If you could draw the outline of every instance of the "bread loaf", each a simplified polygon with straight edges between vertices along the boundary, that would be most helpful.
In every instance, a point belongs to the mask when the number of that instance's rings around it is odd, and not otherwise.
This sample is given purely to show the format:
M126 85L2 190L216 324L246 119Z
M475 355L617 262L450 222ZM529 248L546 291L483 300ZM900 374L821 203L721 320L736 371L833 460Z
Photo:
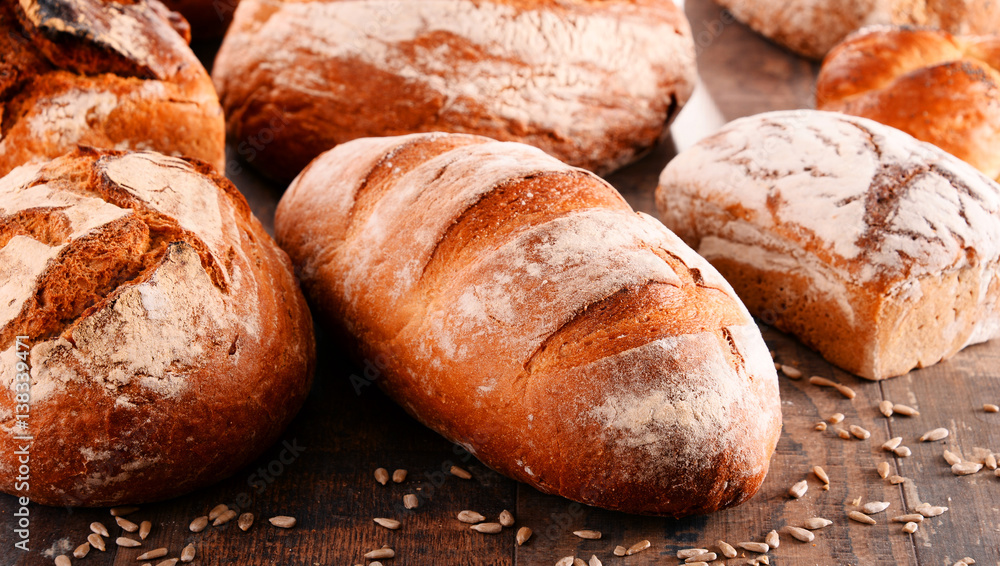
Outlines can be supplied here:
M280 244L289 252L319 313L357 339L360 354L383 370L378 384L417 419L462 446L499 472L545 491L595 506L635 513L680 516L713 511L746 501L762 482L781 427L776 375L768 351L752 318L716 271L653 218L633 212L616 191L593 174L563 164L532 147L466 135L422 134L348 142L319 157L292 184L277 208L276 231Z
M45 164L19 167L0 182L0 489L47 505L100 506L160 500L185 493L231 475L271 445L301 405L309 389L315 359L311 319L286 255L273 243L233 185L204 165L158 154L82 150ZM18 473L25 444L30 444L28 492L19 486Z
M975 169L938 148L871 120L833 113L805 110L768 113L738 120L679 155L664 169L656 195L661 220L724 274L753 313L781 329L791 332L834 364L868 379L888 378L946 359L965 347L1000 335L1000 187Z
M975 166L993 179L1000 179L1000 36L955 36L940 30L878 26L855 33L829 53L821 69L816 88L817 108L865 117L902 130L921 140L932 143Z
M1000 34L1000 3L989 0L723 0L715 1L730 11L736 18L758 32L779 44L809 58L821 59L838 43L852 32L868 25L906 25L939 28L957 34Z
M437 131L465 132L534 145L571 164L604 173L636 159L658 141L667 124L691 95L695 78L694 47L687 20L671 0L378 0L338 1L247 0L241 4L215 62L213 76L226 112L228 132L237 142L238 153L269 177L290 181L312 158L337 144L362 137Z
M176 29L186 32L186 23L155 0L116 2L97 0L0 0L0 104L3 120L0 130L0 176L21 164L44 161L75 149L77 145L117 149L154 150L165 154L195 157L221 169L224 165L225 135L221 109L209 76Z

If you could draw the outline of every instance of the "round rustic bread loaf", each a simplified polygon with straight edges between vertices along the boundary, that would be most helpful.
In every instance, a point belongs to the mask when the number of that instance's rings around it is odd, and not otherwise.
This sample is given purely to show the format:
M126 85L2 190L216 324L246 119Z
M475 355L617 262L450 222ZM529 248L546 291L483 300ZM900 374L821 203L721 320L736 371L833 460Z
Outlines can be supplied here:
M943 29L955 34L1000 34L1000 3L993 0L715 0L719 4L728 9L739 20L766 37L806 57L821 59L838 43L852 32L868 25L903 25L924 26Z
M191 491L232 474L272 444L302 404L311 382L315 350L310 316L285 254L271 240L234 186L206 165L159 154L80 150L46 164L21 166L0 181L0 489L44 504L98 506L159 500ZM30 443L30 492L18 489L19 447Z
M874 121L838 113L802 110L768 113L736 120L673 159L663 172L656 196L661 220L723 273L750 310L765 321L793 334L841 368L871 380L897 376L952 356L964 347L1000 336L1000 186L966 163L932 145Z
M704 513L739 504L754 495L763 480L781 428L777 375L757 326L730 287L712 267L653 218L633 211L615 189L593 174L566 165L530 146L459 134L420 134L355 140L323 154L296 179L276 209L276 234L300 271L306 289L318 311L357 339L361 354L382 371L377 383L411 414L507 476L579 502L625 512L677 516Z
M358 138L435 131L464 132L531 144L568 163L602 173L632 161L656 143L692 91L696 73L693 43L687 19L671 0L318 0L314 1L248 0L241 3L215 62L213 74L227 117L227 127L242 156L270 177L289 181L315 156L337 144Z
M940 30L877 26L857 32L833 49L825 60L817 82L816 99L817 109L837 111L872 119L904 131L921 140L932 143L975 166L991 178L1000 179L1000 36L955 36Z
M22 163L43 162L75 149L77 145L126 150L151 150L171 155L194 157L222 169L225 158L225 129L221 108L209 76L177 30L187 34L187 23L156 0L117 2L97 0L0 0L0 111L3 117L0 134L0 176Z

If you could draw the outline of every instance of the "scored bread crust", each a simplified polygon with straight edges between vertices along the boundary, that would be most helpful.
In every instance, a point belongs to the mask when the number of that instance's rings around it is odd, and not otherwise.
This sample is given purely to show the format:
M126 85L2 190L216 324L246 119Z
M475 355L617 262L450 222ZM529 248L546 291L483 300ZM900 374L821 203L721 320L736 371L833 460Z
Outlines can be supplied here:
M829 53L818 76L816 95L818 109L842 112L867 118L902 130L921 140L932 143L976 167L992 178L1000 179L1000 36L954 36L941 30L876 26L853 34Z
M225 130L221 107L210 78L179 32L187 33L187 24L157 1L107 2L99 0L1 0L0 5L0 49L5 54L0 64L0 176L21 164L43 162L75 149L77 145L128 150L150 150L204 160L222 171L225 159Z
M783 1L763 0L715 0L718 4L729 10L736 18L764 36L789 49L812 59L821 59L837 44L854 31L869 25L907 25L939 28L957 34L1000 34L1000 4L992 0L787 0Z
M16 494L19 436L32 435L30 499L47 505L100 506L160 500L188 492L233 474L272 444L303 402L311 382L315 351L310 315L287 258L261 226L236 188L206 164L150 153L81 150L43 165L25 165L0 181L0 490ZM18 335L30 348L30 403L27 412L18 407Z
M379 385L417 419L467 449L495 470L542 490L591 505L634 513L680 516L713 511L743 502L759 489L779 435L781 419L776 375L769 353L752 318L717 272L653 218L633 211L612 187L589 172L568 166L529 146L458 134L420 134L390 138L369 138L343 144L319 157L294 181L277 208L276 231L279 243L288 251L319 314L346 330L358 343L360 354L380 368Z
M803 110L767 113L738 120L676 157L664 171L655 197L662 221L721 271L754 315L796 336L838 366L867 379L884 379L949 358L966 346L1000 336L1000 186L957 158L902 132L867 119L822 111Z
M227 127L243 158L270 177L288 181L321 152L351 139L435 131L463 132L534 145L571 164L604 173L639 158L665 134L667 124L691 95L696 78L693 41L685 15L669 0L321 0L304 2L288 0L247 0L242 2L216 59L213 74L227 118Z

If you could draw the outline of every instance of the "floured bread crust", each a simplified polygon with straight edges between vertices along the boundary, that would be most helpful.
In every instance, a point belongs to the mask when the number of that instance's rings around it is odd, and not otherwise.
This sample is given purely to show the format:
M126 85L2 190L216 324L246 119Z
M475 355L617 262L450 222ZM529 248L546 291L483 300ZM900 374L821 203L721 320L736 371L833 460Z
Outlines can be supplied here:
M286 258L261 227L236 189L206 166L159 154L84 150L46 164L19 167L0 181L0 449L0 489L13 494L17 465L15 436L32 435L31 500L45 504L98 506L160 500L196 489L232 474L271 444L302 404L311 382L314 355L311 319ZM31 383L27 432L18 428L15 403L17 336L28 336Z
M1000 4L992 0L787 0L783 1L761 0L715 0L719 4L728 9L739 20L773 41L809 58L821 59L838 43L855 30L872 25L905 25L938 28L957 34L1000 34Z
M106 2L98 0L1 0L0 5L0 49L5 54L0 64L0 176L21 164L43 162L75 149L77 145L124 150L147 150L204 160L221 170L224 166L225 134L221 108L208 74L186 44L187 23L156 0L129 2Z
M463 132L531 144L570 164L605 173L638 158L663 135L665 127L691 94L696 76L693 42L687 20L671 0L610 1L496 0L250 0L242 2L217 58L212 74L226 112L229 135L240 141L239 151L252 165L272 177L289 180L316 156L337 144L358 138L435 131Z
M968 345L996 337L1000 331L1000 187L972 167L936 147L871 120L827 112L804 110L769 113L737 120L674 159L663 172L657 192L657 204L662 221L720 270L750 309L765 321L792 333L840 367L870 380L891 377L946 359Z
M633 211L613 188L588 172L565 165L532 147L465 135L425 134L388 138L368 138L344 144L320 157L293 183L279 205L276 218L277 237L297 266L309 295L324 316L342 326L358 341L362 354L385 369L377 383L413 415L500 472L545 491L588 504L627 512L679 516L708 512L738 504L753 495L763 479L780 431L777 379L769 354L751 317L719 274L656 220Z

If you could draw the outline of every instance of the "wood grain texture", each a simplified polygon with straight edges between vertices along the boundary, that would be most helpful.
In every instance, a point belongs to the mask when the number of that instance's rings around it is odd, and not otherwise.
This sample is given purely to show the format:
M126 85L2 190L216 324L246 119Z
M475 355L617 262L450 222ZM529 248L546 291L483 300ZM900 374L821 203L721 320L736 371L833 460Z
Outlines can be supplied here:
M969 477L955 477L941 455L945 447L972 459L975 447L1000 450L1000 414L985 414L982 403L1000 403L1000 341L972 347L945 363L879 383L860 380L835 369L791 337L764 327L764 337L780 361L802 369L803 380L780 379L785 427L767 479L757 497L733 510L679 521L606 512L542 494L489 471L416 422L364 380L366 366L353 364L334 338L320 330L318 378L305 408L282 439L307 447L293 462L284 465L260 493L248 483L263 477L257 470L281 461L281 442L248 468L218 486L140 510L129 518L153 520L154 528L144 550L166 545L175 557L188 542L199 547L195 565L297 566L367 564L362 554L388 543L398 554L385 565L430 564L550 566L563 556L599 557L605 565L677 564L677 549L711 546L720 538L729 542L761 541L768 531L818 516L835 521L805 544L781 533L781 547L771 552L771 564L948 566L968 555L981 564L1000 564L1000 478L985 470ZM766 110L809 106L815 68L759 38L739 24L727 24L701 50L702 100L679 117L672 130L677 147L710 132L719 120ZM120 533L106 509L92 510L31 507L32 552L12 551L15 499L0 495L0 566L53 564L43 553L65 539L69 551L85 539L90 521L102 520L115 537ZM644 160L610 177L636 209L652 212L656 176L675 152L670 143L661 145ZM194 534L186 529L190 521L219 503L235 501L244 492L257 519L249 533L240 532L235 523ZM234 177L267 227L281 188L261 182L245 171ZM474 533L454 518L461 509L473 509L493 520L505 507L515 514L516 526L496 535ZM951 508L939 517L925 520L915 535L906 535L888 519L924 501ZM844 425L857 424L872 432L869 440L841 440L831 430L815 432L814 424L836 412L845 414ZM98 566L135 564L139 550L110 546L108 553L96 552L72 563ZM889 510L874 516L878 524L867 526L846 519L853 499L890 501ZM686 7L695 35L723 17L710 0L689 0ZM854 401L806 382L812 374L837 380L857 390ZM919 408L920 417L883 417L876 406L884 398ZM405 484L377 485L372 472L378 466L409 469ZM879 449L882 441L900 435L914 455L900 460ZM878 477L875 466L885 460L910 481L895 487ZM652 548L625 559L612 556L615 545L628 546L648 538ZM266 517L278 514L294 515L300 524L285 532L266 524ZM944 442L919 443L917 437L935 427L947 427L951 434ZM439 474L453 462L473 472L472 481ZM427 495L412 513L400 508L403 493ZM805 478L810 488L800 501L787 497L788 487ZM536 533L523 547L514 544L514 530L527 525ZM374 516L397 518L404 524L397 532L373 524ZM829 491L809 472L821 464L832 479ZM571 534L576 529L600 530L602 540L582 540ZM718 563L741 565L743 558Z

